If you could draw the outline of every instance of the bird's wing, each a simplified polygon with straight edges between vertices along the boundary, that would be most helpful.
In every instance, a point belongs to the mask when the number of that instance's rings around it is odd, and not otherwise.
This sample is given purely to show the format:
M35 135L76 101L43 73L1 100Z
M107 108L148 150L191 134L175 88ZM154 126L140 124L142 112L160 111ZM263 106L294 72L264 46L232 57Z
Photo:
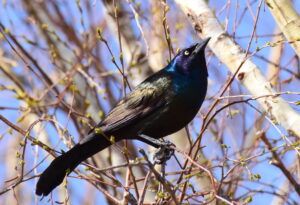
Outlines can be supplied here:
M166 93L169 90L170 80L168 77L161 77L157 79L146 80L135 89L126 97L116 105L116 106L100 124L99 124L104 132L112 132L117 130L123 127L128 126L137 122L138 120L143 119L149 115L154 113L160 109L157 109L167 104Z

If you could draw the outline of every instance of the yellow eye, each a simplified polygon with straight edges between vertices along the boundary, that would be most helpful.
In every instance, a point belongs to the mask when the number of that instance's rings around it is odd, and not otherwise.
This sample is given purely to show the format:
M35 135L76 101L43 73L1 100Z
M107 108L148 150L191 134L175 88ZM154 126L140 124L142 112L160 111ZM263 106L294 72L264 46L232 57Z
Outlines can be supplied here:
M189 55L189 51L185 51L184 54L184 55L188 56L186 55Z

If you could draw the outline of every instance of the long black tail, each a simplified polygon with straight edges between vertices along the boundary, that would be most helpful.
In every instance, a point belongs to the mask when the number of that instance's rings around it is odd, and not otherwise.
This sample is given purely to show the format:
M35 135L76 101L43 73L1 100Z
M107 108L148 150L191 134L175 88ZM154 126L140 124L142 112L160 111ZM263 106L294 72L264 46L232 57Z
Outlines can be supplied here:
M53 160L49 167L43 172L38 181L36 188L36 194L45 196L49 194L54 188L61 184L65 176L70 173L83 161L100 151L111 145L111 142L105 137L98 134L91 133L82 141L67 152Z

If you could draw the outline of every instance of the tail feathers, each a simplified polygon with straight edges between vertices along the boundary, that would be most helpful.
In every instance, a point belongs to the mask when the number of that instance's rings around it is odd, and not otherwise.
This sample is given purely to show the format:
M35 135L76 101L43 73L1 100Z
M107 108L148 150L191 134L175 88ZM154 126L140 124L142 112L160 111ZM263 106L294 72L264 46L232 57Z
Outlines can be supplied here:
M86 139L82 142L73 147L72 149L53 160L49 167L43 172L38 181L36 188L36 194L40 196L46 196L56 187L62 183L66 175L70 173L83 161L100 151L111 145L111 144L105 137L97 135L91 133Z
M74 170L76 166L81 162L75 159L79 158L78 157L78 147L75 146L75 147L66 153L65 153L53 160L49 167L43 172L39 179L38 184L37 182L36 193L38 195L47 195L56 187L63 182L65 176L69 173Z

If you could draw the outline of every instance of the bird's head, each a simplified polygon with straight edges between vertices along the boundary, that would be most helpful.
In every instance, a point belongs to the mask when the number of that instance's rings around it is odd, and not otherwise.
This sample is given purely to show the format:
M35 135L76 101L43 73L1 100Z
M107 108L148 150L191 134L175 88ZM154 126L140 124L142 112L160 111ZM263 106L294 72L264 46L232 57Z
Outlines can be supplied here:
M203 71L207 74L205 58L205 49L210 39L210 36L202 41L182 50L176 55L170 64L170 69L180 73L187 74L196 69L198 70L200 69L204 69Z

